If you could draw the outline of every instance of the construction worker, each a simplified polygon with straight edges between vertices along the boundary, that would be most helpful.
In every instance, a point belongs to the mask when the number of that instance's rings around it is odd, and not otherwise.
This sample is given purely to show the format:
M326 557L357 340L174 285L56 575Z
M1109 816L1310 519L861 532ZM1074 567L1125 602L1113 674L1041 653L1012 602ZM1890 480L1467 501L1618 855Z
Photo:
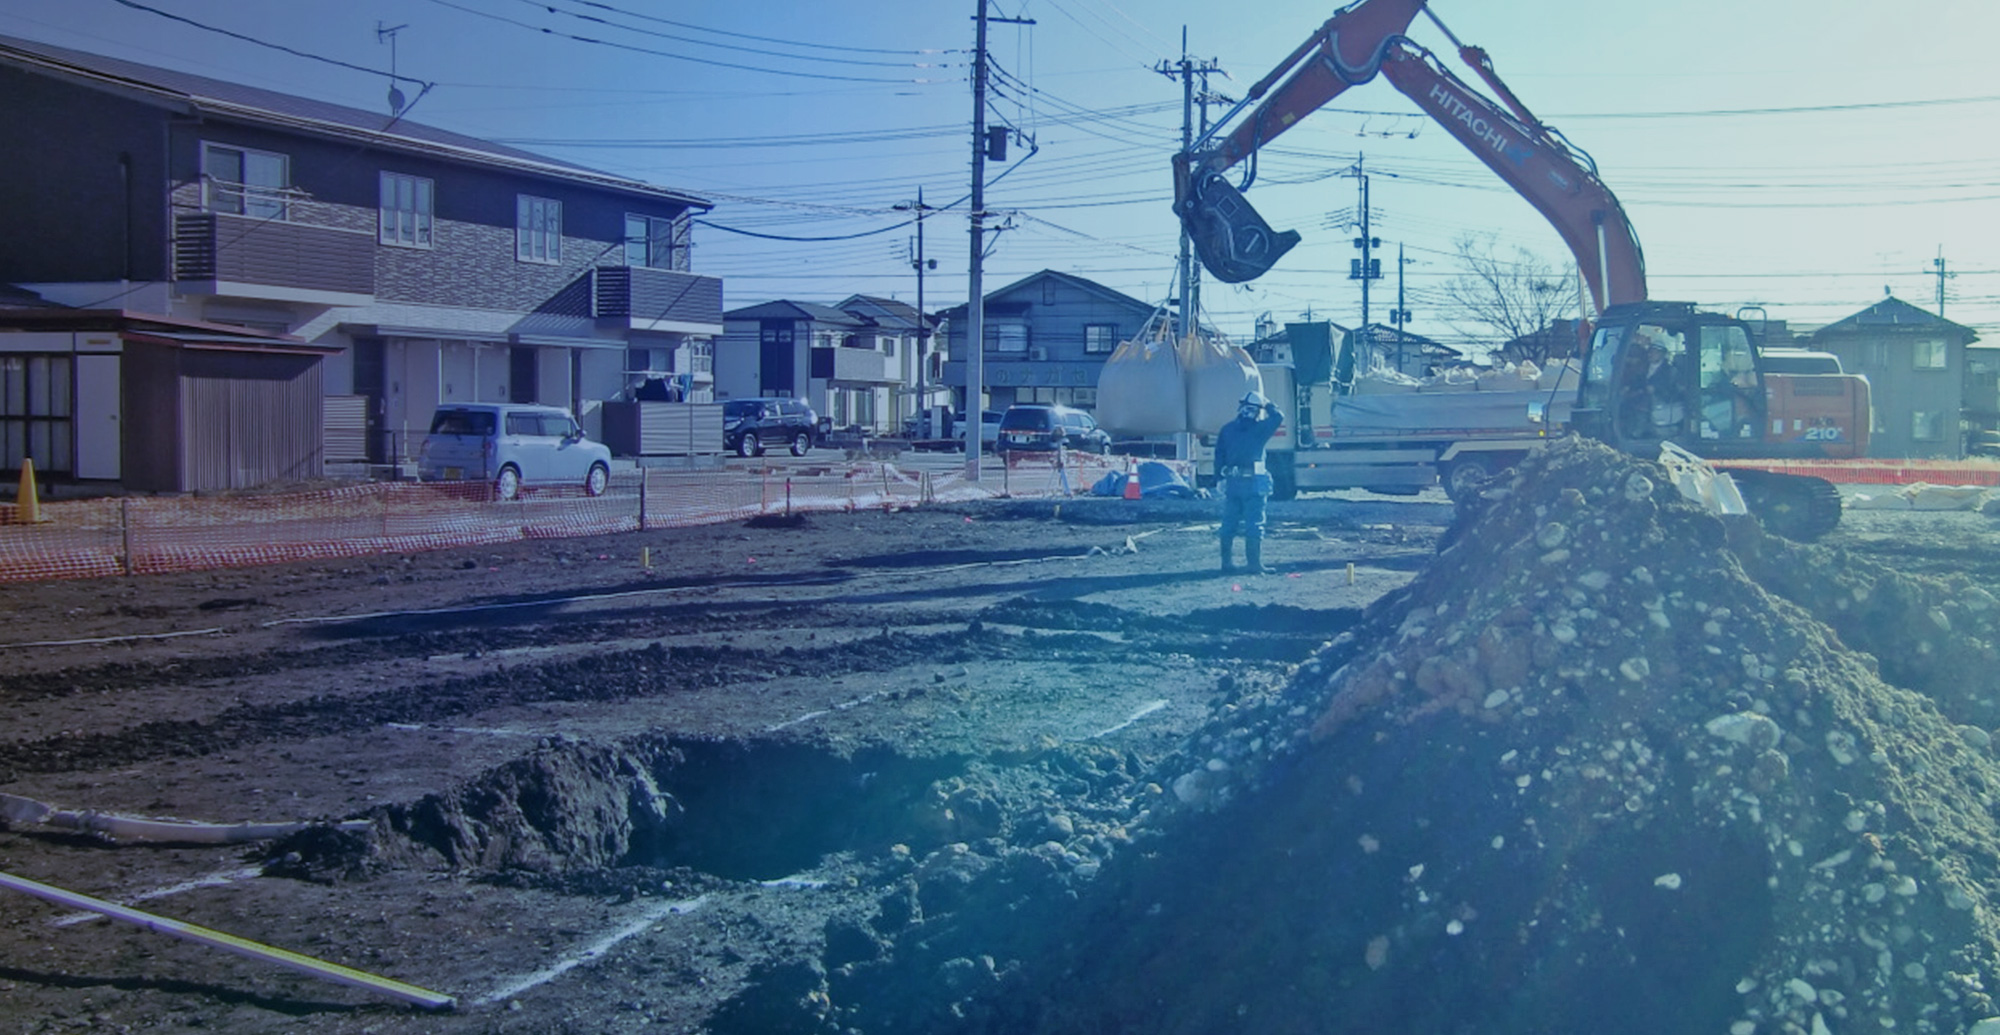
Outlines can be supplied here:
M1225 573L1236 571L1232 556L1234 539L1240 531L1245 541L1246 570L1252 574L1271 574L1261 561L1261 540L1265 523L1266 503L1273 486L1264 461L1267 443L1283 423L1283 412L1259 392L1252 391L1241 399L1236 417L1221 428L1216 437L1215 463L1224 498L1221 525L1221 570Z

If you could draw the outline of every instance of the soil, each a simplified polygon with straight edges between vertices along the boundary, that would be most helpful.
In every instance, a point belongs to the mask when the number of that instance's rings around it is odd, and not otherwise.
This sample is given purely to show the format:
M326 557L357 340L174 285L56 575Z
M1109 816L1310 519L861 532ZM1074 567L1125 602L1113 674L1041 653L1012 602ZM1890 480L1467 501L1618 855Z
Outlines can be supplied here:
M1801 547L1681 502L1660 469L1581 444L1556 447L1461 515L1437 495L1395 501L1353 492L1273 504L1264 575L1217 573L1212 502L996 501L174 576L0 586L8 725L0 734L0 792L66 812L72 826L18 817L0 832L0 870L454 996L442 1013L11 893L0 899L0 1014L14 1031L475 1032L1339 1031L1344 1032L1958 1031L1997 1010L1993 727L2000 726L2000 527L1977 513L1858 511L1821 544ZM299 822L297 834L235 845L121 839L83 830L92 814L212 823Z

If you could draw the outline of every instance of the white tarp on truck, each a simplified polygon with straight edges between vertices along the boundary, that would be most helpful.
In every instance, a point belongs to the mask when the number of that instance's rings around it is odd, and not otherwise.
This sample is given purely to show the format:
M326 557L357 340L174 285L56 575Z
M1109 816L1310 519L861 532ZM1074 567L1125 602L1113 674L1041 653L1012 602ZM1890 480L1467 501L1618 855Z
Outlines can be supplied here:
M1570 399L1562 393L1528 388L1509 391L1422 391L1344 396L1335 400L1332 427L1333 437L1424 434L1443 435L1526 431L1537 425L1530 417L1532 403L1544 407L1544 423L1561 423L1569 417Z

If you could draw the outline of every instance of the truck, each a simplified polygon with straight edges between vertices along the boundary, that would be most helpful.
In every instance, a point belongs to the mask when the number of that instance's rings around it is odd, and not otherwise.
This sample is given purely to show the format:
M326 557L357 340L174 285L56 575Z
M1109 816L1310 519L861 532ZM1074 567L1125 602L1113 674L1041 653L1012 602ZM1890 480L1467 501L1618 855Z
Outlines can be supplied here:
M1648 296L1644 260L1636 232L1590 156L1532 113L1500 78L1485 50L1461 44L1423 0L1359 0L1341 9L1249 90L1232 110L1173 159L1176 212L1204 269L1223 282L1242 283L1266 272L1301 239L1296 231L1274 231L1247 201L1259 149L1351 87L1384 77L1542 214L1574 255L1594 320L1585 320L1579 342L1580 378L1562 400L1544 400L1538 418L1524 398L1517 429L1488 427L1483 416L1437 416L1433 427L1415 412L1366 430L1341 421L1343 385L1328 382L1322 425L1318 379L1285 392L1300 417L1289 442L1295 488L1345 482L1393 488L1396 467L1410 482L1441 478L1447 487L1463 493L1547 434L1587 434L1633 455L1656 456L1668 442L1729 471L1753 513L1773 532L1803 541L1823 534L1839 524L1840 494L1827 480L1761 469L1759 464L1785 459L1841 459L1865 455L1869 425L1867 380L1851 374L1779 374L1767 368L1751 322ZM1405 34L1419 13L1429 16L1499 100L1472 88ZM1239 184L1224 175L1241 163L1248 169Z
M1530 380L1509 388L1468 384L1394 392L1341 394L1330 381L1300 381L1292 364L1259 363L1265 394L1286 410L1287 420L1266 448L1275 498L1292 499L1298 492L1357 488L1385 494L1410 494L1441 484L1450 498L1461 502L1476 494L1496 473L1513 465L1569 420L1573 397L1561 390L1543 390Z

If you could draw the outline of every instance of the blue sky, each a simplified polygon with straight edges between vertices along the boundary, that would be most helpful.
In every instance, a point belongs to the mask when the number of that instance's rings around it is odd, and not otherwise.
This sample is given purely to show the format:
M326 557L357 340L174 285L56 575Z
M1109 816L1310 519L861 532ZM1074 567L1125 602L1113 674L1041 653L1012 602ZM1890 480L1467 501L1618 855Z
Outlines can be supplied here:
M1646 247L1651 294L1727 311L1755 303L1794 323L1828 323L1875 302L1885 292L1934 309L1938 254L1947 262L1945 315L2000 345L2000 98L1986 51L2000 29L2000 5L1986 0L1685 0L1652 6L1585 0L1434 0L1432 8L1463 41L1484 46L1521 99L1595 158ZM620 0L143 0L146 6L297 50L384 71L392 59L376 28L400 26L394 56L400 74L432 83L408 117L714 198L711 223L764 235L846 239L791 243L698 228L695 268L724 278L729 308L783 297L831 303L857 291L916 300L912 231L896 204L957 202L969 192L973 0L837 0L823 3ZM985 264L988 290L1047 267L1091 278L1152 302L1170 292L1176 247L1169 162L1180 138L1180 86L1153 68L1182 54L1222 67L1210 89L1238 97L1333 12L1330 5L1270 0L1251 5L1180 0L998 0L991 12L1035 24L993 26L991 49L1002 76L990 112L1030 136L989 172L987 203L1004 225ZM1377 320L1397 289L1393 249L1402 244L1412 330L1460 342L1440 295L1457 238L1474 233L1568 264L1554 231L1385 81L1348 91L1267 149L1251 198L1274 226L1300 229L1307 241L1255 283L1204 288L1207 317L1240 340L1259 314L1359 322L1359 287L1346 278L1358 182L1344 173L1364 154L1387 277L1373 288ZM386 109L387 80L198 29L112 0L5 0L0 32L375 109ZM964 301L970 247L963 204L927 221L925 303L933 310ZM1421 18L1411 34L1461 71L1444 36Z

